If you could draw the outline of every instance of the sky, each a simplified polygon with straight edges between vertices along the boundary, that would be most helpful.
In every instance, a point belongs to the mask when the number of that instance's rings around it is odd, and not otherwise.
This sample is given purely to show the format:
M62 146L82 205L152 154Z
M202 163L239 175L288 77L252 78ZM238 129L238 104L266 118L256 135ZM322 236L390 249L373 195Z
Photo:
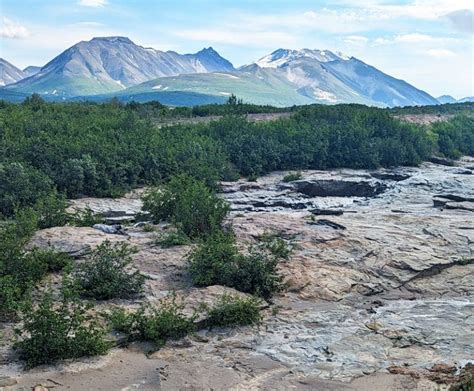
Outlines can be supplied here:
M333 50L356 57L392 76L402 79L435 96L449 94L457 98L474 95L474 0L466 0L224 0L0 0L0 57L21 68L31 65L43 65L69 47L82 40L89 40L93 37L119 35L128 37L137 44L162 50L172 50L182 53L189 53L211 46L236 66L248 64L279 48L299 49L304 48Z

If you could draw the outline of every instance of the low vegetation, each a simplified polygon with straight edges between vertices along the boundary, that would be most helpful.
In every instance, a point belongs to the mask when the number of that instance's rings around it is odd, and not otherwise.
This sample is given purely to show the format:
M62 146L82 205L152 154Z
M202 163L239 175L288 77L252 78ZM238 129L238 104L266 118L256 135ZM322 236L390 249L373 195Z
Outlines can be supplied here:
M0 229L0 320L10 320L14 319L18 311L27 299L33 288L50 272L58 272L70 264L70 257L66 254L52 250L36 249L26 250L25 246L36 228L38 223L38 216L32 209L25 209L16 213L16 220L6 221Z
M239 326L259 324L261 320L260 307L262 301L255 297L241 298L237 296L227 295L222 295L216 305L208 310L206 322L210 328L215 327L220 327Z
M142 292L145 278L140 272L131 268L132 260L131 255L134 251L128 244L124 243L113 244L107 240L101 244L87 257L86 261L78 266L74 274L76 284L82 297L93 298L99 300L107 300L115 298L128 298L136 296Z
M129 341L139 340L154 342L158 347L163 345L168 340L178 339L183 337L195 330L194 316L187 316L183 313L184 305L178 302L175 296L171 297L161 301L158 306L142 305L137 311L128 312L122 308L118 308L113 311L110 317L111 327L115 330L126 334Z
M155 241L155 243L163 248L168 248L183 245L187 245L191 243L191 240L185 234L180 231L173 231L171 232L167 232L158 237Z
M247 254L241 254L237 248L233 232L217 231L204 240L189 256L190 274L194 284L198 286L223 285L231 287L241 291L269 298L276 292L282 289L282 278L276 269L281 256L276 256L256 247L250 248Z
M214 191L208 187L204 182L197 180L186 174L182 174L174 177L168 182L161 187L150 190L143 198L144 204L143 209L149 212L155 222L159 222L163 220L168 220L174 223L179 230L190 238L194 239L208 235L220 227L229 209L227 203L216 195Z
M284 182L291 182L299 180L303 177L302 176L301 172L296 172L294 173L290 173L284 176L282 180Z
M46 293L37 306L30 306L23 310L21 326L17 329L18 340L14 346L19 352L21 357L25 362L28 368L43 364L51 364L58 360L105 354L111 345L105 338L106 331L89 312L91 308L69 293L63 292L60 303L55 302L51 293Z
M198 326L211 328L216 327L230 327L259 324L261 320L260 308L261 300L255 297L241 298L237 296L224 294L219 299L214 306L210 307L203 304L191 316L185 313L183 303L178 301L175 295L165 298L158 305L144 304L136 311L128 311L121 307L115 308L109 316L110 327L114 330L123 333L127 336L128 341L146 341L153 342L158 348L162 346L169 340L175 340L197 331ZM196 322L199 315L205 315L205 321L198 323Z

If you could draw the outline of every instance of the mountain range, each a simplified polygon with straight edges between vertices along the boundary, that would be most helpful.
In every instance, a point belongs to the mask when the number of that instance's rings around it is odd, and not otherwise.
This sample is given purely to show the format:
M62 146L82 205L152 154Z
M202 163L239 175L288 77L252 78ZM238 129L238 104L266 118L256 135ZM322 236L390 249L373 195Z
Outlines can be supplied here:
M80 42L66 50L42 67L31 66L21 70L4 60L0 59L0 98L17 101L32 93L38 93L51 100L108 100L115 96L124 101L142 101L157 100L170 105L191 105L223 102L232 94L250 103L284 106L317 103L331 104L340 103L358 103L377 106L400 106L437 104L450 98L443 95L438 100L404 81L392 77L354 57L348 57L338 52L305 49L299 50L279 49L249 65L235 69L233 65L210 47L193 54L181 54L171 51L162 51L137 45L125 37L103 37Z

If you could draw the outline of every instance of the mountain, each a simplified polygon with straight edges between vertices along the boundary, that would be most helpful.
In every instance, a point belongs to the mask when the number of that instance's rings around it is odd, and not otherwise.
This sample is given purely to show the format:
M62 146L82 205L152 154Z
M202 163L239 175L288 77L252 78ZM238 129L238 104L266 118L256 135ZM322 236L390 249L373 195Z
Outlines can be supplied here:
M457 103L473 102L474 102L474 96L469 96L471 97L466 97L458 100Z
M38 73L9 87L19 92L47 94L67 97L82 95L88 95L119 91L131 86L159 77L199 72L228 71L234 70L232 64L223 58L212 48L203 49L199 53L182 55L172 51L165 52L136 45L129 39L125 37L103 37L80 42L65 51L41 68Z
M250 103L286 106L301 104L321 103L325 104L354 103L384 107L439 104L438 100L402 80L397 79L356 58L332 51L304 49L299 50L279 49L261 58L252 64L235 69L231 63L219 55L211 46L193 54L181 54L171 51L165 52L137 45L125 37L103 37L80 42L63 52L40 69L28 67L20 78L18 74L15 80L20 80L1 89L0 96L17 99L24 94L39 93L51 100L84 99L101 101L116 96L123 101L136 100L141 101L158 100L171 105L192 105L224 101L232 94Z
M398 80L355 58L325 50L313 50L307 49L297 50L279 49L250 65L241 67L236 71L204 74L181 75L155 79L122 91L117 96L123 100L159 100L166 104L180 105L179 98L187 102L191 100L196 104L196 99L203 98L207 103L211 101L220 102L232 94L250 103L286 106L315 103L331 104L342 103L357 103L376 106L397 106L439 104L436 99L402 80Z
M182 105L210 103L221 103L226 101L231 94L235 94L246 102L250 102L258 104L271 104L277 106L290 106L296 104L300 105L314 103L314 101L298 93L294 85L283 77L279 71L272 69L266 70L254 65L231 72L218 72L202 74L191 74L160 78L127 89L115 95L120 99L126 101L132 100L143 101L156 99L165 104L176 105Z
M41 67L39 66L29 66L24 69L23 68L24 77L28 77L32 76L40 71Z
M329 103L348 102L355 102L368 100L377 105L396 106L437 104L437 100L425 92L414 87L402 80L396 79L361 61L354 57L349 57L339 53L334 53L328 50L314 50L306 49L296 50L280 49L257 61L256 64L262 67L268 67L281 69L286 72L288 79L295 81L305 94L314 95L315 99Z
M443 95L436 98L437 99L439 103L443 104L452 103L456 103L457 101L455 98L449 95Z
M25 76L22 70L21 70L7 61L0 57L0 86L8 85L16 82L24 78Z

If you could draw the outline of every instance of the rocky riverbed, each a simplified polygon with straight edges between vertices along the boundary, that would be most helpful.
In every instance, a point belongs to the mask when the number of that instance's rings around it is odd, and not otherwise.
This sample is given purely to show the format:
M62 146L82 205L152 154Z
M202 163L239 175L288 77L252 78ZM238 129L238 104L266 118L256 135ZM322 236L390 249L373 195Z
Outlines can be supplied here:
M149 356L145 356L146 346L134 345L126 349L116 349L106 357L91 359L23 372L6 345L1 348L3 363L0 372L17 384L7 388L14 390L39 384L57 389L84 390L232 389L241 390L265 389L350 390L419 390L445 388L474 357L474 158L464 158L454 166L426 163L417 168L369 171L355 170L305 171L297 181L283 182L286 173L273 173L254 182L242 181L223 184L223 195L231 204L229 223L233 225L240 243L254 243L264 233L278 234L294 248L291 257L279 265L288 287L264 310L265 320L259 328L201 331L195 336L170 344ZM201 301L211 302L228 288L216 286L203 289L192 288L186 273L186 254L192 247L184 246L164 249L154 244L154 232L144 232L143 228L128 226L121 235L109 234L94 228L58 227L38 232L30 245L58 248L80 259L102 240L127 241L140 249L134 259L137 267L147 275L146 300L154 302L175 290L191 308ZM82 199L74 201L72 207L79 209L88 207L97 212L107 212L112 222L132 220L141 207L135 193L119 200ZM170 229L167 224L156 226L157 232ZM112 304L137 304L121 301Z

